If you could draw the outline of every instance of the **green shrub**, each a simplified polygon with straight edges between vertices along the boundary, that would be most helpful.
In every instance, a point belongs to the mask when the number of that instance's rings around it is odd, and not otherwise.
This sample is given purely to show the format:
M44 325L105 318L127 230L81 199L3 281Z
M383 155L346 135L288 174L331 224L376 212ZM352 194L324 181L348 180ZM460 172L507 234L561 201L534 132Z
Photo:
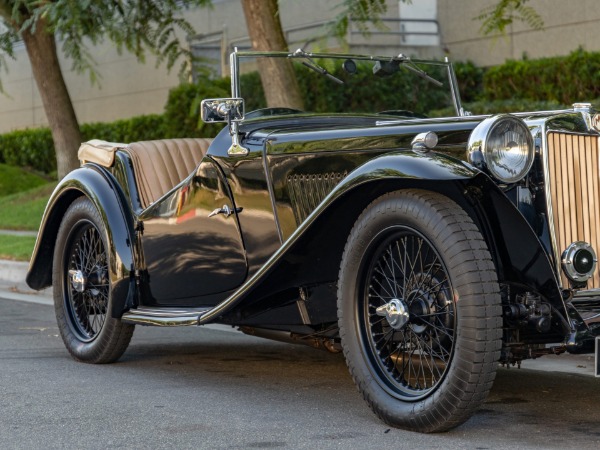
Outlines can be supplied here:
M200 101L207 98L219 98L230 97L230 78L212 79L203 77L196 83L184 83L170 90L163 117L164 123L163 138L188 137L214 137L224 125L221 124L205 124L200 119Z
M537 111L547 111L567 108L567 106L556 102L538 101L523 99L511 99L509 100L504 100L486 101L482 100L473 102L463 103L464 110L468 111L473 115L479 115ZM431 117L446 117L450 115L455 115L454 109L451 107L432 111Z
M501 65L489 68L484 75L484 81L483 98L493 100L517 98L555 102L566 104L597 98L600 96L600 53L590 52L579 49L564 57L541 58L534 60L525 59L518 61L512 60Z
M454 64L459 88L465 108L475 114L561 109L574 102L600 98L600 54L580 49L565 57L544 58L533 60L509 61L499 66L483 69L468 61ZM349 77L338 67L327 68L337 77L344 78L348 86L343 95L331 87L331 80L303 67L296 67L296 73L307 111L326 111L335 112L384 110L384 104L394 103L417 112L437 109L435 116L454 115L453 108L441 108L449 102L440 89L431 89L428 83L411 75L382 78L361 76ZM95 138L116 142L129 142L165 138L188 137L214 137L224 124L205 124L200 121L200 101L205 98L227 97L231 95L229 78L213 79L202 77L196 84L184 83L170 91L164 114L140 116L108 123L82 124L81 129L84 141ZM48 174L56 169L55 155L50 131L46 128L14 131L0 135L0 163L31 168ZM264 93L258 72L240 75L240 88L248 112L265 106ZM442 78L441 74L431 73L434 78Z
M3 134L0 134L0 161L12 166L25 167L30 167L34 169L48 174L56 168L56 162L54 148L51 134L49 128L35 128L31 129L19 130Z
M266 103L264 92L259 73L255 71L241 75L240 78L240 88L245 104L245 110L248 112L264 107Z
M473 102L478 100L482 96L483 86L483 81L485 69L477 66L471 61L465 62L457 62L453 64L462 101L463 102Z
M104 123L92 123L82 124L80 128L84 142L92 139L100 139L112 142L121 142L125 143L146 140L160 139L165 133L164 116L155 114L156 115L148 115L138 116L127 119Z
M56 169L56 160L53 142L50 130L46 128L35 128L10 132L0 135L0 162L19 167L29 167L44 173L50 173ZM163 115L145 115L107 123L97 123L81 124L82 141L93 139L101 139L113 142L130 142L142 140L159 139L166 133Z

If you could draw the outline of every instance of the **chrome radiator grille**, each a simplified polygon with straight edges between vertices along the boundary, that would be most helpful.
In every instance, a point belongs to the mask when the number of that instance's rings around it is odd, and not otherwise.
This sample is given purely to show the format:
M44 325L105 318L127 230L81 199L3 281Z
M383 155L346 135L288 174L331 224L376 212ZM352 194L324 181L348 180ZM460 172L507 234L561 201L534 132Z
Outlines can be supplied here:
M585 241L591 244L596 251L600 253L600 193L598 137L594 136L553 132L548 132L547 137L548 150L547 159L547 178L549 198L549 208L551 224L553 231L555 247L559 265L561 255L568 245L575 241ZM587 284L588 289L600 287L600 275L597 270ZM568 286L568 280L560 269L562 286Z

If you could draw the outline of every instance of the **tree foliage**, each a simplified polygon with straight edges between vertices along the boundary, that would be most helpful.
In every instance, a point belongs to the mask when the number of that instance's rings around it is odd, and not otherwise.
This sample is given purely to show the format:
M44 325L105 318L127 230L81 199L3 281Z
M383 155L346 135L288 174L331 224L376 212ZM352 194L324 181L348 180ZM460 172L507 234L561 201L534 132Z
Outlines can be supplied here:
M148 53L156 55L158 63L165 62L170 69L183 55L183 71L191 63L187 46L182 45L181 35L193 34L193 28L181 14L184 8L210 4L210 0L0 0L0 17L5 26L0 32L0 66L5 67L5 56L14 57L13 46L17 38L23 39L49 124L56 152L58 176L62 177L78 166L76 153L82 138L75 112L58 62L56 40L61 44L61 50L77 72L88 72L94 82L97 77L93 57L88 48L106 40L112 41L119 52L127 51L133 53L142 63Z
M54 34L62 45L61 51L71 62L74 69L79 72L88 72L94 81L96 74L94 60L89 47L110 39L120 54L124 50L133 54L143 63L148 53L155 55L160 63L165 62L169 70L180 57L184 56L182 70L189 68L190 56L186 47L182 45L178 31L188 34L194 34L193 26L181 15L182 10L194 6L211 4L211 0L52 0L48 1L32 0L0 0L0 15L8 29L0 35L0 50L13 57L13 44L18 36L25 30L36 26L41 17L46 20L48 32Z
M362 34L368 35L369 31L369 21L378 27L382 26L380 18L387 10L386 0L343 0L336 7L339 11L334 20L331 29L331 33L342 40L346 35L351 21L356 24ZM401 0L405 2L410 3L410 0Z
M533 7L526 5L529 0L500 0L496 3L483 9L475 19L481 21L480 31L483 35L487 35L498 32L504 34L507 27L515 21L523 22L535 30L539 30L543 28L543 21L541 17Z

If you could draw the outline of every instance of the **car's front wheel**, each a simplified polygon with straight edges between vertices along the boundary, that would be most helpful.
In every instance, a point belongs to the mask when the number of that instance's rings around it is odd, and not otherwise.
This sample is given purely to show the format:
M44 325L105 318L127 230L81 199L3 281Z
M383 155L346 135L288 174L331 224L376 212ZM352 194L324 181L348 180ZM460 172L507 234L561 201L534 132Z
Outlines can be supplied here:
M110 256L108 250L106 232L101 216L89 199L82 197L72 203L64 215L58 233L54 255L53 268L53 290L56 316L59 330L64 343L69 352L76 360L91 363L108 363L116 361L126 349L131 339L135 325L125 324L118 319L111 317L112 294L109 272Z
M359 390L369 405L380 418L392 426L423 432L445 431L464 422L485 399L494 380L501 348L501 305L496 272L485 242L479 230L465 211L447 197L426 191L410 190L390 193L377 199L366 208L356 222L347 241L338 280L338 311L341 340L349 370Z

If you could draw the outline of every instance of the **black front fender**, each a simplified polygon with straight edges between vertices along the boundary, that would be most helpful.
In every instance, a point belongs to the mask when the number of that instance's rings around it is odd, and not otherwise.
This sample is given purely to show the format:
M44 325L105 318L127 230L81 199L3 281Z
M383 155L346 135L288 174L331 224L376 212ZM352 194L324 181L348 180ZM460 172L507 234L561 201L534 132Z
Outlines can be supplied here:
M133 245L135 241L134 224L132 215L126 208L124 198L111 175L104 168L89 164L68 174L58 185L50 197L43 216L26 279L27 284L33 289L39 290L52 285L52 264L56 239L63 215L74 200L85 195L98 210L103 219L107 234L108 251L110 255L109 275L112 283L112 297L117 300L113 303L112 316L120 316L132 297L133 270L135 270Z
M545 297L566 319L568 315L551 258L548 254L545 247L529 223L517 208L490 178L483 174L479 174L475 179L471 180L465 188L465 192L477 216L480 228L486 235L486 240L494 258L498 269L500 281L510 284L519 289L538 293Z
M460 161L440 153L421 153L410 151L405 151L394 153L389 153L372 159L349 174L324 201L324 206L341 196L347 191L367 182L393 179L400 180L425 180L446 181L467 180L475 177L479 172Z
M346 177L323 203L329 203L332 207L341 198L351 191L356 193L351 197L357 197L360 190L367 192L367 186L384 183L386 191L396 186L401 189L414 188L433 190L451 198L463 207L478 224L485 237L498 271L499 281L510 284L521 289L539 293L544 297L566 318L568 316L551 259L539 238L526 219L493 180L483 173L459 161L441 154L433 153L422 154L402 152L373 159ZM383 193L378 189L378 194Z
M336 283L343 250L352 227L360 214L372 201L388 192L406 189L418 189L434 191L449 197L464 208L481 229L496 265L500 281L527 291L538 292L551 302L556 309L566 316L565 308L550 259L538 237L525 218L499 187L485 174L458 160L436 153L397 152L374 158L348 174L294 232L264 266L239 290L212 312L202 317L201 322L207 322L241 304L245 307L276 292L296 286L309 286ZM335 320L335 299L331 299L333 307L325 308L333 314L321 318L323 322ZM255 300L242 301L250 296Z

